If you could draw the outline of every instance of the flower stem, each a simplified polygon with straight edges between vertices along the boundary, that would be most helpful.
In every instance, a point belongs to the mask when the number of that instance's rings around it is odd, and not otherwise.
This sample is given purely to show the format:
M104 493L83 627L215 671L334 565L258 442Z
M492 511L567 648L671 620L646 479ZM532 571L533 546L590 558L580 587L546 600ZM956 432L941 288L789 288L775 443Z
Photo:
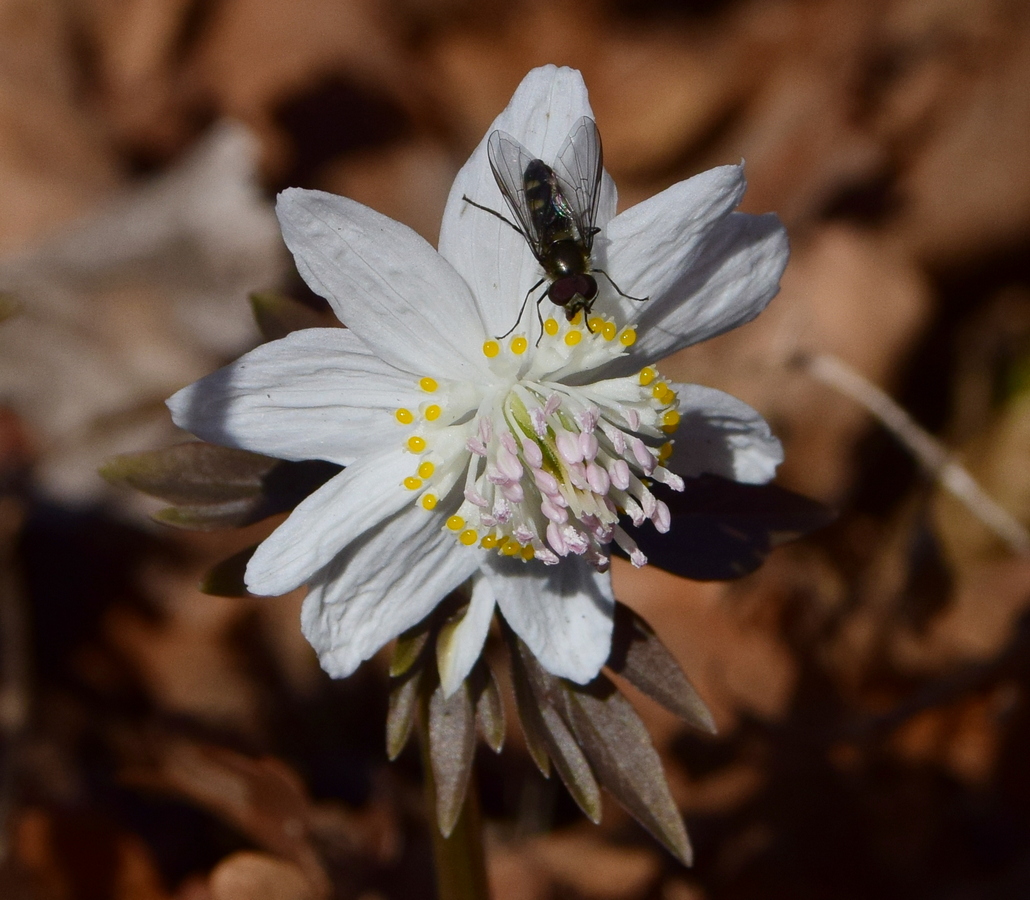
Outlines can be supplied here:
M417 729L422 761L427 818L432 837L434 858L439 900L486 900L490 899L482 835L482 822L472 776L460 815L450 835L445 837L437 824L435 782L430 754L428 728L428 697L424 695L417 719Z

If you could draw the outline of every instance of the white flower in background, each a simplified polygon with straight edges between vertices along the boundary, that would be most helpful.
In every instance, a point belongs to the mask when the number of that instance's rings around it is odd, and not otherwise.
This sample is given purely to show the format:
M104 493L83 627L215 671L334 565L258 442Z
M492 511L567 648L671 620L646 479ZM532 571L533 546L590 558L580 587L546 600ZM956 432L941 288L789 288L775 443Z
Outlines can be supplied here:
M442 684L449 693L459 686L481 652L495 605L548 671L584 684L595 676L609 654L614 603L608 569L609 544L619 544L638 566L647 561L618 523L618 515L667 531L670 511L647 487L655 481L682 490L682 477L710 472L747 482L767 482L781 459L781 447L757 412L719 390L665 382L654 367L663 356L749 321L773 298L788 254L785 232L776 217L734 213L746 186L740 165L717 168L679 184L615 217L615 185L603 175L593 259L624 291L648 299L644 304L620 297L603 278L589 323L567 321L561 308L543 300L544 330L529 309L508 338L527 291L542 273L522 235L462 200L463 195L498 210L506 209L488 164L485 138L456 178L445 210L438 252L411 230L347 198L294 188L280 195L277 209L286 243L307 283L329 302L347 329L310 329L259 347L235 363L179 392L168 402L177 424L206 440L290 460L323 459L347 468L302 502L253 555L245 577L251 592L274 596L308 584L301 627L330 675L343 678L395 636L422 620L447 594L467 582L471 601L464 618L438 651ZM492 128L510 133L543 161L552 161L579 117L592 115L580 73L551 66L531 71Z

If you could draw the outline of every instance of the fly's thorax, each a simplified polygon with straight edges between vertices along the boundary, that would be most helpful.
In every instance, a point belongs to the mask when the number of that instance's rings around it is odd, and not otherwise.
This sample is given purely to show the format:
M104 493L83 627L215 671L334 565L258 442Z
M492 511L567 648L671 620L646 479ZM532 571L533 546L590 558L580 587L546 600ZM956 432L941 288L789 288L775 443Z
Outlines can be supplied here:
M549 278L555 280L572 275L577 275L589 273L591 268L590 254L583 242L573 239L555 241L547 247L546 252L540 262Z

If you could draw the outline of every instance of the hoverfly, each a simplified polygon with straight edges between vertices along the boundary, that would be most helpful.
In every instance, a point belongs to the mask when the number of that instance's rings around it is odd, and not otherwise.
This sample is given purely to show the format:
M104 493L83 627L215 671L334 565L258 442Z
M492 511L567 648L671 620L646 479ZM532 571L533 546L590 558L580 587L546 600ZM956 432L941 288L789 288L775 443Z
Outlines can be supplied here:
M526 294L516 323L501 338L513 332L520 322L531 294L547 281L551 282L537 300L537 316L543 326L540 306L545 296L564 310L570 322L581 310L588 317L598 293L598 285L593 273L603 275L619 295L632 300L647 300L625 294L604 270L593 266L591 258L594 238L601 229L595 226L603 169L601 138L595 122L590 117L581 117L564 142L552 167L535 157L512 136L497 129L488 139L488 158L493 176L515 221L464 196L466 202L501 219L527 241L545 275Z

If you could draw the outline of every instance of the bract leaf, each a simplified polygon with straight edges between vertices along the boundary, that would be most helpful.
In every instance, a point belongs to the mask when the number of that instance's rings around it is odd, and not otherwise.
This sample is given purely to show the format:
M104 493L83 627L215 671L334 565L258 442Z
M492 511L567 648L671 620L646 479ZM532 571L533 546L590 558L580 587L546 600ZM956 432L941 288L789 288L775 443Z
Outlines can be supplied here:
M691 865L692 852L683 820L672 798L659 757L643 724L631 705L603 673L588 685L581 686L562 680L561 686L564 703L564 714L599 781L640 823L678 859L686 865Z
M709 710L673 656L660 640L646 621L631 609L616 601L611 654L606 665L640 690L691 725L712 734L716 733L715 722Z
M544 778L549 778L551 769L548 749L547 732L530 679L517 644L517 639L504 622L503 631L508 642L517 713L526 742L528 752Z
M108 481L131 487L176 504L158 512L154 517L157 521L176 527L199 530L243 527L273 515L291 510L306 497L340 471L341 466L318 460L297 462L283 461L244 451L201 442L189 442L165 449L114 457L100 471Z
M555 700L561 705L562 681L544 670L527 646L516 636L509 632L509 643L512 648L513 668L521 665L541 730L541 735L549 756L570 794L587 817L596 824L601 820L602 808L599 787L589 764L568 725L554 704Z
M328 308L320 309L287 295L271 291L252 293L249 298L256 323L266 341L277 340L297 330L316 327L342 327L340 323Z
M441 834L446 838L450 835L460 815L470 779L475 746L475 715L467 681L448 698L444 698L442 687L438 686L429 701L429 750L436 790L437 820Z
M388 758L392 761L398 757L406 745L410 737L418 707L418 698L424 672L424 668L418 667L392 683L389 696L386 723L386 746Z
M164 449L116 456L107 462L100 470L102 476L113 483L125 485L178 505L191 506L223 503L254 498L261 493L262 480L277 463L274 459L257 454L198 441L184 443Z
M214 596L239 598L252 596L246 588L244 577L247 564L257 548L257 544L244 549L213 566L207 573L201 583L200 590L204 593Z
M483 739L495 753L501 753L506 735L506 726L504 706L499 685L492 669L480 658L470 676L475 702L477 722Z
M686 478L684 492L674 492L662 485L654 485L652 489L657 497L668 504L673 522L668 533L662 534L649 527L635 527L626 519L621 523L648 558L649 563L677 575L695 580L730 580L747 574L758 568L773 548L829 524L836 515L821 503L772 484L745 484L714 475L703 475L696 478Z

